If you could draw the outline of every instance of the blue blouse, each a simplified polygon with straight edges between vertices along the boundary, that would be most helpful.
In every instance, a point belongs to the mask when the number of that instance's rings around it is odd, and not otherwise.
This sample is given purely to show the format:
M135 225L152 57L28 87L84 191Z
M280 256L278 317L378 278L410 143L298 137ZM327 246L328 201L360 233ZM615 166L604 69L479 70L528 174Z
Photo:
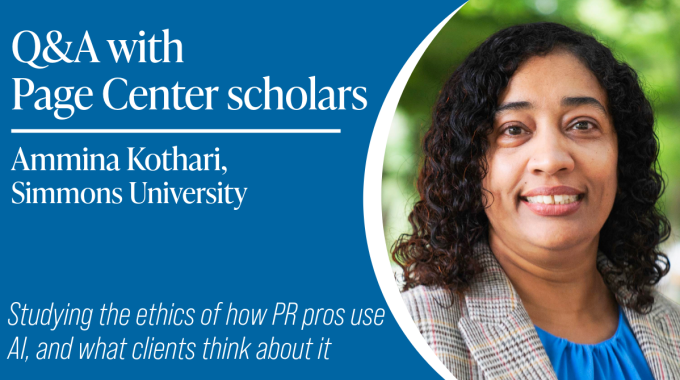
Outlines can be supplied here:
M654 378L639 346L620 307L619 309L619 320L617 330L611 338L596 344L577 344L551 334L537 327L536 329L559 380L653 380Z

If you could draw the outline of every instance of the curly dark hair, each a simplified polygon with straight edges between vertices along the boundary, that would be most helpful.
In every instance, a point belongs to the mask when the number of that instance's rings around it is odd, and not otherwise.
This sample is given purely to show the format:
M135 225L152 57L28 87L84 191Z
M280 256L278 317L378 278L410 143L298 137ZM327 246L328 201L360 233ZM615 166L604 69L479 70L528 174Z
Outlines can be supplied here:
M532 56L544 56L556 49L562 49L574 55L591 70L607 94L609 111L618 137L618 192L611 212L600 233L599 249L611 260L613 267L604 280L615 294L622 290L631 295L622 303L641 313L649 312L654 301L652 287L669 271L668 257L657 248L671 234L667 218L655 207L665 188L657 159L659 147L654 128L653 109L642 89L636 72L625 63L618 61L609 49L592 37L556 23L534 23L506 28L492 35L470 54L447 80L434 107L431 126L424 136L422 144L424 155L417 182L420 200L416 202L409 216L412 232L400 236L393 246L392 257L404 271L404 290L420 285L438 286L461 295L468 288L476 275L484 270L471 254L476 243L487 239L489 222L485 213L485 191L481 182L487 173L486 155L499 96L519 66Z

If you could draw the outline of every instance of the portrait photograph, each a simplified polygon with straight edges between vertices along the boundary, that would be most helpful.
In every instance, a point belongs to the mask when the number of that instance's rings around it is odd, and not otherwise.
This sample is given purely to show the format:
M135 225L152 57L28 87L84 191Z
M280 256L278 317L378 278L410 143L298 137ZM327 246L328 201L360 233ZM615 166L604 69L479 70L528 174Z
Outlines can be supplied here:
M406 85L391 126L383 167L382 208L385 237L396 282L410 315L429 347L456 379L680 379L680 145L680 42L676 37L680 3L627 0L514 0L506 1L470 0L451 18L423 54Z

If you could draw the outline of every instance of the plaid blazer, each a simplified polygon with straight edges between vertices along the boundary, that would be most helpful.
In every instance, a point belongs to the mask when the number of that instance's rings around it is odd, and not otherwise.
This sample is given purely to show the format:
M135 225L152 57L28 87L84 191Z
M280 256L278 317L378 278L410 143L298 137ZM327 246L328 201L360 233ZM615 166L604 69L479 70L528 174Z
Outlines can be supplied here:
M419 286L401 294L414 321L429 345L438 357L457 379L533 379L538 380L557 379L556 375L532 322L518 295L488 246L480 243L475 250L475 255L485 270L480 274L464 297L451 296L447 291L437 288ZM677 305L656 292L655 302L650 313L644 315L624 307L624 312L655 379L680 380L680 309ZM606 277L611 264L604 255L598 255L598 270ZM614 296L620 301L631 295L623 290Z

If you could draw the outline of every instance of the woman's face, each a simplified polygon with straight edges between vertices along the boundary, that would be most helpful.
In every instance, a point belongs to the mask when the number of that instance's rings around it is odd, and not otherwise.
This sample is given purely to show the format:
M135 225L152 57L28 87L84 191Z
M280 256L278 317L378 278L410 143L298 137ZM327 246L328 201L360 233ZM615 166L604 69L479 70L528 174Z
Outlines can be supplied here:
M499 98L498 111L494 117L494 129L489 138L488 173L483 182L484 189L489 190L486 213L491 225L492 233L506 245L518 248L561 250L588 243L596 239L612 208L617 190L617 137L607 107L607 96L594 75L576 57L565 51L557 51L542 57L533 57L520 66Z

